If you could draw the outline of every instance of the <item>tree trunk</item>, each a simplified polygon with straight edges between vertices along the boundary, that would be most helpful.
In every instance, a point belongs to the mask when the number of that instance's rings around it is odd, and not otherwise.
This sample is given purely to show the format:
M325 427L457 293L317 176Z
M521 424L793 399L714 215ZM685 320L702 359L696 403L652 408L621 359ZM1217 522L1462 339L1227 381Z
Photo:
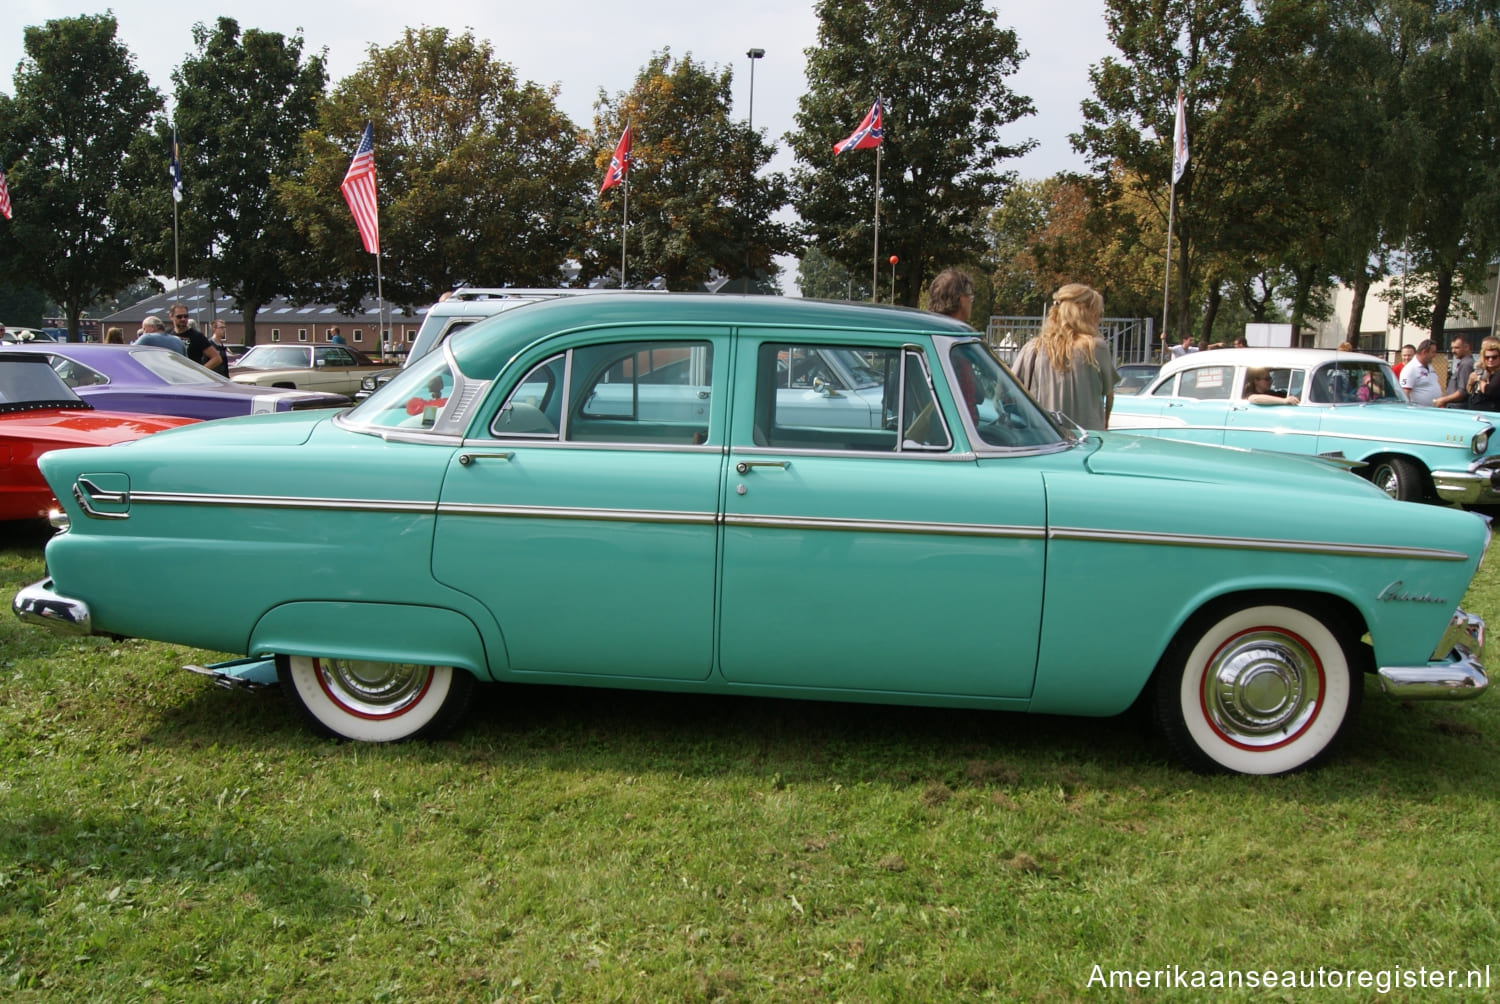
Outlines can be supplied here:
M67 333L66 338L68 342L78 342L82 340L80 329L80 322L82 311L81 303L73 302L65 305Z
M1440 264L1436 270L1437 283L1434 298L1432 318L1431 337L1440 347L1444 347L1443 336L1453 290L1453 268L1446 264Z
M1350 314L1346 329L1346 340L1350 342L1357 351L1360 345L1360 328L1362 317L1371 283L1370 277L1363 274L1353 281L1352 288L1353 295L1351 301Z
M1202 322L1200 342L1205 346L1213 343L1212 332L1218 310L1222 301L1222 294L1221 283L1217 280L1210 282L1204 309L1204 314Z
M257 302L248 302L239 305L244 325L244 343L247 348L256 345L255 323L259 308L264 304Z

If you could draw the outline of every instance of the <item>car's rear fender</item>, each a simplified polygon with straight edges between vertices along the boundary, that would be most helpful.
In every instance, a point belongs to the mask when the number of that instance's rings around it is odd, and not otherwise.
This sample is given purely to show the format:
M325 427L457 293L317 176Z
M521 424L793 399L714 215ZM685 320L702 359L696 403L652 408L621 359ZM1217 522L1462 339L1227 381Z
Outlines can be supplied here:
M261 617L252 631L248 653L259 656L278 654L453 666L467 670L480 680L492 679L485 647L479 630L466 616L446 608L362 602L297 601L278 605Z

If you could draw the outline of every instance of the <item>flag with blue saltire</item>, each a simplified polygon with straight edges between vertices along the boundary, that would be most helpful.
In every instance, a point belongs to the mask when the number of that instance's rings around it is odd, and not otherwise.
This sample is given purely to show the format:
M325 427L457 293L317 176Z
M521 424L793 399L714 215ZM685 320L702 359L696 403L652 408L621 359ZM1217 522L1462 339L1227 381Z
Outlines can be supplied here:
M853 150L879 147L883 139L883 116L881 99L877 98L874 104L856 130L841 142L834 146L835 155Z

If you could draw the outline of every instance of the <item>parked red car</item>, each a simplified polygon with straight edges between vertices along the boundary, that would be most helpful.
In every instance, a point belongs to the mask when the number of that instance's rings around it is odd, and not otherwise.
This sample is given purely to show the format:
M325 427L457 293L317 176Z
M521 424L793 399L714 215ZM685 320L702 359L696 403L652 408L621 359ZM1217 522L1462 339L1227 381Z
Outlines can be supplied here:
M59 377L43 355L21 352L0 352L0 521L44 517L57 502L37 469L37 458L54 449L108 445L138 439L155 432L195 423L195 419L96 410L79 398Z

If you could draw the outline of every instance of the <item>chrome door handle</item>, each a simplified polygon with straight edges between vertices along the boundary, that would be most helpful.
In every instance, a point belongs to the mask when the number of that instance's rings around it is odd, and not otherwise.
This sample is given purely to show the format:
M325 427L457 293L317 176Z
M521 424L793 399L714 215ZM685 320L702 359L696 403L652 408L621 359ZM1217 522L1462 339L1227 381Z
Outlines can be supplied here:
M790 467L789 461L741 461L736 464L736 471L742 475L747 474L752 468L761 467L772 467L784 470Z
M507 461L511 460L514 455L512 452L502 452L500 453L461 453L458 458L458 461L461 466L470 466L475 460L484 459L497 459Z

